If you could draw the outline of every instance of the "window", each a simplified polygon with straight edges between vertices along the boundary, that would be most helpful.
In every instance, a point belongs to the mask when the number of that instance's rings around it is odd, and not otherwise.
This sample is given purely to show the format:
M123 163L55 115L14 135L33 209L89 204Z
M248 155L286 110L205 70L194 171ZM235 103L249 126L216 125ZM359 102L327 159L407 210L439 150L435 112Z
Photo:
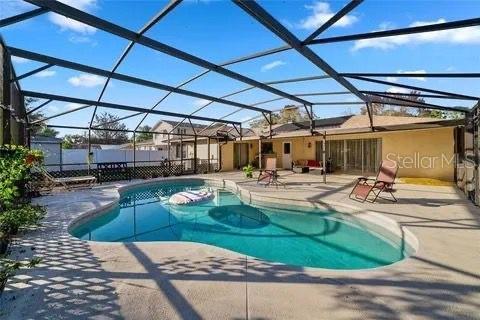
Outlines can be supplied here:
M262 154L270 154L274 153L273 150L273 143L271 142L262 142L261 146L261 150Z
M286 142L288 143L284 143L283 146L283 154L290 154L291 144L292 143Z
M164 138L167 137L167 131L165 128L163 131L163 136Z
M180 145L176 144L175 147L175 152L176 158L180 158L181 157L180 154Z

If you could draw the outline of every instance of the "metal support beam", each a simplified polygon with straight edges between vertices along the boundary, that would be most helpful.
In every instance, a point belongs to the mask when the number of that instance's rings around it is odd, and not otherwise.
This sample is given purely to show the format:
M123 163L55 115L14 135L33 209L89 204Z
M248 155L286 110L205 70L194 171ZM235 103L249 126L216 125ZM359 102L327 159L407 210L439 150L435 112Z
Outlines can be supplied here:
M363 2L363 0L354 0L350 2L327 21L303 41L303 44L307 44L312 40L332 26L338 21Z
M375 131L373 121L373 110L371 104L372 103L366 103L366 107L369 120L370 127L372 132Z
M176 88L171 86L119 73L115 73L102 69L93 67L86 65L36 53L25 50L12 47L8 47L8 49L12 55L46 63L50 63L59 66L101 76L144 86L166 91L171 91L179 94L212 101L224 104L260 112L267 110L261 108L253 107L240 103L211 96L204 94L183 89Z
M0 82L1 89L0 92L0 104L2 108L0 108L0 113L1 119L0 123L1 127L0 130L1 134L0 139L0 145L9 144L12 142L11 135L11 114L12 116L11 107L12 102L11 91L11 82L10 82L12 71L11 73L12 68L11 59L7 51L4 47L2 41L0 48L2 50L1 55L3 58L0 62L2 63L0 72L2 73L0 76L1 81Z
M442 99L463 100L471 100L476 101L478 100L474 97L470 98L464 98L448 96L435 94L425 94L419 93L417 94L407 93L391 92L377 91L362 91L363 93L372 95L375 94L382 94L394 96L399 96L406 97L404 96L419 97L429 98Z
M395 97L389 96L385 94L372 94L372 96L374 96L389 99L387 100L379 100L378 103L389 104L389 102L393 102L394 103L397 101L405 102L406 104L410 103L412 107L424 109L431 109L449 111L454 111L467 112L467 108L461 109L463 108L453 107L449 107L441 106L434 104L427 103L418 101L414 101L400 97Z
M145 113L143 112L139 112L126 116L117 118L117 119L103 123L100 125L105 125L115 123L119 121L120 121L134 117ZM90 128L94 129L98 127L99 126L93 126ZM139 128L135 128L136 131Z
M210 153L211 155L210 146L210 137L208 137L207 140L207 164L208 166L207 173L210 173L211 171L211 157Z
M269 122L268 120L269 126L269 136L271 140L272 138L272 113L269 113Z
M27 116L36 111L42 108L47 105L53 101L52 99L48 99L48 100L44 102L38 106L30 110L26 113L27 115Z
M307 59L318 67L335 80L341 85L354 94L360 99L365 102L369 102L368 97L363 94L349 82L341 76L328 64L316 54L316 53L306 46L304 46L298 38L280 23L257 3L250 0L235 0L234 2L247 13L263 25ZM311 103L303 103L307 105Z
M120 132L135 133L133 132L140 133L146 133L150 134L153 132L145 131L139 131L131 130L123 129L125 130L120 129L102 128L92 128L92 131L103 131ZM46 125L46 127L53 128L70 129L85 130L89 130L88 126L83 127L81 126L77 126L57 125ZM173 134L171 135L180 136L184 135L182 136L194 137L194 135L192 134ZM205 138L209 136L197 135L199 137L203 137Z
M314 135L315 129L315 121L313 112L313 108L314 107L310 106L310 131L312 136Z
M323 177L323 181L326 185L327 182L326 177L327 172L326 159L326 135L327 137L326 131L324 131L322 141L322 159Z
M134 178L136 178L136 133L134 130L133 135L133 164Z
M51 116L47 117L34 121L29 124L34 125L38 123L43 122L59 117L63 115L69 114L77 111L85 109L91 106L92 105L85 105L73 109L61 112L58 113Z
M40 0L24 0L30 3L50 10L66 17L105 31L123 38L129 40L174 57L213 71L233 79L253 86L303 104L308 102L292 95L237 73L208 61L187 53L143 35L139 35L132 31L100 18L96 17L85 12L64 4L58 1Z
M183 157L184 159L183 154L184 147L183 144L183 135L180 135L180 154L181 170L181 174L183 174L184 170Z
M193 132L195 135L195 137L197 133L195 128L193 124L194 123L192 123L190 118L188 118L189 123Z
M397 29L356 34L351 35L339 36L313 40L308 43L309 45L320 44L367 39L387 37L411 34L437 31L469 27L480 25L480 18L475 18L469 19L427 25Z
M474 99L479 100L480 98L480 97L476 97L472 96L437 90L430 89L408 85L401 84L387 81L368 78L362 77L352 76L348 78L350 78L375 83L398 87L418 91L428 92L436 94L447 95L447 96L463 98Z
M43 66L42 66L31 71L25 73L19 76L12 80L13 81L18 81L25 78L38 73L47 69L55 65L51 64L47 64Z
M194 173L197 174L197 135L195 135L194 138L194 164L193 162Z
M418 73L407 72L403 73L339 73L345 77L386 77L409 78L480 78L480 73Z
M239 122L231 121L199 116L191 116L183 114L171 112L156 110L150 110L142 108L131 106L104 102L100 102L89 100L77 98L63 96L44 93L35 92L29 91L23 91L23 95L31 97L49 99L61 101L82 104L87 105L96 105L106 108L116 109L137 112L146 112L148 111L154 114L182 118L180 117L185 117L196 120L203 121L215 121L230 124L239 124Z
M163 18L177 6L182 2L177 0L172 0L144 26L140 30L138 33L139 36L142 35L149 30L158 22ZM111 75L116 71L127 56L133 47L136 41L132 39L127 45L115 64L111 70L111 74L107 78L99 95L97 101L101 101L102 98L106 90L111 79ZM91 128L97 111L97 107L96 105L91 118L90 125Z
M0 28L29 19L45 13L49 11L48 9L44 8L36 8L36 9L16 15L11 17L5 18L0 20Z
M340 102L336 101L338 102L313 102L312 105L317 106L322 105L326 106L324 105L363 105L365 102L360 101L356 102L347 102L349 101L344 102Z

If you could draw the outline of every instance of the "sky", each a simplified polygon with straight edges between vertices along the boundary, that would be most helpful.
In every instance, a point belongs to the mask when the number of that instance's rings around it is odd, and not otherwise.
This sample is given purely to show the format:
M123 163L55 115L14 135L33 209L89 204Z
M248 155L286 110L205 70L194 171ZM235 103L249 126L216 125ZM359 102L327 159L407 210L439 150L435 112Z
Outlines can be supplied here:
M413 72L417 73L444 72L479 72L480 58L480 26L461 29L402 36L309 46L338 72ZM146 33L146 36L217 64L252 53L281 46L283 42L230 1L202 1L186 0ZM43 15L0 29L1 34L7 45L110 70L128 44L127 40L51 13ZM366 1L322 34L318 38L476 18L480 9L480 0L435 1ZM143 46L136 44L116 72L174 86L205 70L199 67ZM345 5L347 1L269 1L258 2L299 39L304 39ZM22 89L97 100L106 78L57 67L53 67L20 81ZM61 0L68 4L134 31L138 30L166 5L167 1L140 0L136 1L90 0ZM293 50L289 50L258 59L232 65L226 68L262 82L306 76L323 75L322 71ZM118 81L111 80L101 101L147 108L154 106L167 92ZM457 79L405 78L390 77L382 80L478 96L480 91L480 79ZM182 88L218 97L249 86L213 71ZM311 102L341 102L347 104L338 106L316 106L313 111L317 117L322 118L357 112L359 107L346 103L359 101L353 94L304 97ZM332 79L275 85L279 89L292 94L346 90ZM209 101L172 93L156 109L189 114ZM88 126L94 106L49 120L49 124ZM0 5L0 19L36 8L20 0L1 0ZM258 88L227 98L245 104L252 104L277 97ZM219 119L239 109L235 107L213 103L195 114ZM361 90L404 92L402 88L355 80L351 83ZM13 61L16 74L20 75L43 65L36 62L14 57ZM80 106L69 103L53 102L42 109L46 117ZM474 103L470 101L427 99L427 102L449 106L472 107ZM255 111L241 110L225 119L243 121L259 115ZM258 106L270 110L277 110L292 102L285 99ZM151 126L161 119L179 120L150 114L142 123ZM122 121L133 130L144 116L138 116ZM97 113L108 111L123 117L133 113L98 107ZM60 135L80 132L61 129ZM44 102L39 99L34 105Z

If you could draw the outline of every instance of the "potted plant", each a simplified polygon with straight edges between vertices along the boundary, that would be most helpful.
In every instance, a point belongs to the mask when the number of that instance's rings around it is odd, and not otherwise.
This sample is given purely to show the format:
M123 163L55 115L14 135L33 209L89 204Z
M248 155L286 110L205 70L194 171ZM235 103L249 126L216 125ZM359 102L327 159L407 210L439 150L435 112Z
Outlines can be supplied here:
M243 167L243 171L247 179L248 178L252 178L253 176L254 167L250 164L247 164L249 165Z

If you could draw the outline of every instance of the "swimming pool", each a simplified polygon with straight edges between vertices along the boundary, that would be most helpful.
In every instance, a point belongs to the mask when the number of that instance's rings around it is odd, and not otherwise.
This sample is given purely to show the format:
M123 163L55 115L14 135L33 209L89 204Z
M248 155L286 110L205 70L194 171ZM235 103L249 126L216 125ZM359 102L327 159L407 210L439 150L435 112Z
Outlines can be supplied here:
M284 263L289 265L336 269L357 269L372 268L391 264L403 259L412 253L413 249L401 239L388 232L369 227L365 221L359 221L353 215L317 210L310 211L247 205L234 194L223 188L207 186L203 180L185 181L136 187L121 194L118 206L92 217L80 220L70 228L71 234L83 240L118 242L149 241L182 241L208 244L269 261ZM168 205L169 196L179 191L204 189L210 187L215 194L215 199L200 204L184 206Z

